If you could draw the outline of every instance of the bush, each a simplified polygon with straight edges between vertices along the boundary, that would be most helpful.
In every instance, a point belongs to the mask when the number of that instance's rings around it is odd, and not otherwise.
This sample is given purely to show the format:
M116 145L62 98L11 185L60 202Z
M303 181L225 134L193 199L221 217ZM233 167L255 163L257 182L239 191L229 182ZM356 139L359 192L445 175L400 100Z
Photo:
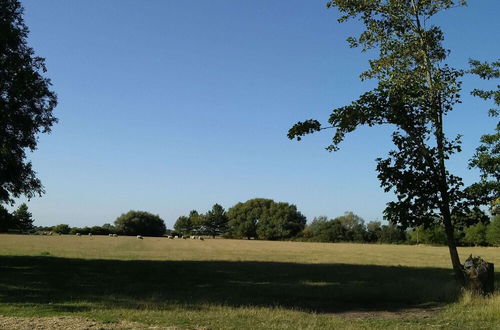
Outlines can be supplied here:
M118 217L115 221L115 226L117 230L120 234L127 235L158 236L162 236L165 232L166 228L164 221L157 215L142 211L130 211Z
M58 224L60 225L53 226L51 231L52 231L59 234L69 234L71 229L68 224Z

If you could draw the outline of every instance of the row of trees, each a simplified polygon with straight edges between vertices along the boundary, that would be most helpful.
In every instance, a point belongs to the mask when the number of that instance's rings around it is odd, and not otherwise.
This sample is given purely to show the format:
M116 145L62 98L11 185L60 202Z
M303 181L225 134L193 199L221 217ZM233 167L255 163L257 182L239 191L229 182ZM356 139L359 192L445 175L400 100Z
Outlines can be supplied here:
M299 239L307 241L328 242L353 242L376 243L413 244L422 244L443 245L447 245L447 238L444 227L437 222L429 227L420 226L407 230L390 223L384 225L378 221L374 221L370 222L365 225L363 219L349 211L345 215L329 220L324 216L315 218L309 225L307 225L299 237ZM460 229L455 229L456 245L472 245L476 246L493 245L500 245L500 216L495 216L491 222L480 222L474 225L467 226Z
M59 234L80 234L84 235L88 234L99 235L117 234L122 235L163 236L167 231L164 221L157 215L143 211L130 211L121 215L115 220L113 225L108 223L101 226L83 227L71 227L67 224L61 224L53 226L43 227L34 227L31 213L29 213L26 205L22 204L19 209L11 214L6 210L0 208L0 213L1 219L5 218L10 219L7 225L3 227L4 231L12 230L26 232L51 232ZM12 219L16 219L14 222Z
M67 223L49 227L33 227L33 218L26 204L22 204L12 213L0 207L0 230L4 232L10 230L25 232L53 232L59 234L106 235L110 234L129 235L162 236L167 233L180 236L195 235L223 236L227 238L251 238L269 240L285 240L294 239L304 241L327 242L389 243L402 244L427 244L444 245L448 243L445 230L438 220L430 226L420 226L407 230L390 223L385 225L378 221L365 222L362 218L351 212L347 212L342 216L332 219L322 216L314 218L312 222L306 225L306 219L293 205L268 199L257 198L238 203L227 211L217 203L205 215L193 210L188 216L180 216L174 226L174 231L167 230L164 221L157 215L142 211L130 211L119 216L112 225L107 223L101 226L83 227L70 227ZM475 224L455 229L456 245L500 245L500 215L496 215L491 222L487 218Z
M193 209L188 216L180 216L174 226L174 231L180 235L205 235L216 236L221 235L228 238L250 238L270 240L281 240L296 239L305 241L328 242L362 242L367 243L428 244L447 245L447 236L444 227L439 223L439 219L426 226L421 225L411 229L405 229L392 223L384 224L378 221L373 221L366 224L362 218L351 212L347 212L342 216L330 220L324 216L314 218L312 222L306 225L306 218L297 209L295 205L275 201L268 199L257 198L236 204L226 212L222 206L215 204L212 209L205 214L201 214ZM481 221L475 224L456 228L454 235L457 245L500 245L500 216L494 217L490 224L489 218L479 215Z
M306 222L306 218L298 211L296 206L288 203L280 202L276 202L270 199L257 198L238 203L232 207L226 212L224 208L218 204L215 204L212 209L205 214L200 214L194 210L187 216L182 216L178 218L174 226L175 231L183 235L209 235L211 236L222 235L233 238L251 238L271 240L280 240L294 238L304 229Z

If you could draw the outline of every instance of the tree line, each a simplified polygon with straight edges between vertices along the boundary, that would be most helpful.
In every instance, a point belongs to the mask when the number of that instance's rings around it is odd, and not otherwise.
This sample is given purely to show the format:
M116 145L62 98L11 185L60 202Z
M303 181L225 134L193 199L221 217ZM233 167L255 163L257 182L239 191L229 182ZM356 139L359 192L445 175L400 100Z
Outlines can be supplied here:
M101 226L71 227L66 223L47 227L33 227L33 218L26 204L22 204L12 213L0 207L0 231L8 231L36 233L51 232L56 234L107 235L111 234L126 235L160 236L169 235L181 237L195 235L240 239L279 240L291 240L315 242L336 242L447 245L447 235L438 218L429 226L422 225L411 229L405 229L392 223L384 224L378 220L366 223L364 219L352 212L347 212L343 215L332 219L323 216L315 217L310 223L306 223L306 217L292 204L261 198L257 198L238 203L226 211L220 204L215 204L208 212L203 213L193 210L186 216L179 216L172 229L167 229L164 220L158 215L143 211L130 211L119 216L113 224L107 223ZM500 214L491 218L483 217L474 224L455 228L456 245L484 246L500 244ZM491 211L498 212L497 208Z

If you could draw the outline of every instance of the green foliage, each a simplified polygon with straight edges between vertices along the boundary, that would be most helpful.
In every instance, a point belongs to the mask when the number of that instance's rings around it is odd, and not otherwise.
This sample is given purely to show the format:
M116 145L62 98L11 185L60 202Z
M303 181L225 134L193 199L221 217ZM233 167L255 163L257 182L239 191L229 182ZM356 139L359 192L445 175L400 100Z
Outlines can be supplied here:
M363 242L365 237L365 229L364 220L360 217L356 215L352 212L346 212L344 215L333 220L339 222L341 227L343 230L343 241Z
M477 246L480 245L486 245L487 241L486 240L486 234L487 226L480 222L476 224L465 228L464 229L464 236L463 241L465 244Z
M33 228L33 221L32 215L28 210L28 206L24 203L22 203L18 208L16 211L14 211L13 215L16 225L20 230L25 231Z
M419 226L415 228L409 232L409 239L410 243L417 244L443 245L447 245L447 239L445 231L443 227L439 225L434 225L426 228L423 226Z
M0 232L7 232L12 226L14 222L14 220L12 214L8 212L8 210L0 204Z
M321 216L319 217L315 217L310 224L306 225L304 229L303 234L304 239L311 241L324 242L330 242L335 241L334 239L337 235L333 234L332 236L331 223L326 216Z
M18 0L1 0L0 5L0 131L0 203L13 203L13 199L24 195L29 198L43 193L43 187L32 167L31 162L27 161L27 151L33 151L37 148L38 134L50 132L52 125L57 121L52 112L57 103L56 95L50 88L51 84L49 79L43 76L46 69L44 59L35 55L34 51L27 43L29 31L23 20L23 8Z
M210 211L209 211L202 217L201 222L201 227L200 231L204 234L209 235L213 237L224 234L229 228L228 222L229 220L226 213L225 209L219 204L215 204Z
M493 215L497 212L496 206L500 198L500 122L497 122L495 130L492 134L486 134L481 137L481 145L476 149L476 153L470 161L469 166L472 168L478 168L481 172L481 181L470 186L467 190L476 205L486 205L490 204ZM477 75L483 79L496 79L500 78L500 61L489 63L472 60L470 62L472 68L470 72ZM482 90L476 89L472 91L472 94L486 100L492 100L497 107L500 106L500 85L498 85L496 90ZM499 108L493 108L489 110L490 117L499 117Z
M370 49L378 49L379 57L369 61L371 67L361 75L363 79L372 78L379 82L376 88L364 94L350 105L334 109L328 121L331 126L322 127L318 121L312 120L297 123L289 130L288 137L292 139L326 128L335 128L332 144L326 148L331 151L337 150L345 135L364 125L368 126L391 124L396 128L392 137L396 149L389 152L389 157L377 159L378 177L384 190L396 192L397 201L388 203L385 213L387 219L404 227L412 227L424 224L429 225L444 212L444 216L451 226L450 214L466 214L463 201L465 197L461 190L462 182L460 178L449 173L444 166L444 160L455 152L460 151L460 138L446 139L442 127L442 119L459 100L461 72L441 64L446 58L447 50L442 47L443 34L438 27L433 26L426 30L421 23L440 11L462 3L458 1L407 1L401 2L378 0L358 2L354 1L337 0L328 2L328 6L337 8L343 15L340 21L358 17L367 27L359 36L347 39L352 47L361 47L363 51Z
M188 216L183 216L179 217L174 225L174 230L184 236L201 233L201 229L203 221L203 215L200 215L196 210L192 210Z
M382 229L382 225L380 221L371 221L366 225L366 229L365 240L368 242L377 242L380 240Z
M66 224L58 224L60 225L53 226L51 231L60 234L69 234L71 230L71 228Z
M176 221L174 225L174 230L182 235L188 235L192 232L193 228L193 225L190 220L189 217L185 216L180 216Z
M379 55L369 60L369 69L361 74L361 79L373 79L378 82L374 89L363 94L349 105L334 109L328 120L329 125L324 127L317 121L312 119L297 123L288 131L288 137L300 139L303 135L329 128L334 128L332 142L326 150L336 151L346 135L361 126L389 125L394 128L392 135L394 149L389 152L388 157L377 159L377 172L381 185L386 192L395 192L396 200L388 203L383 215L390 223L397 224L404 229L421 225L430 226L436 219L440 219L444 227L456 276L463 283L464 279L455 242L452 216L460 217L470 212L467 195L462 188L462 179L448 172L445 161L455 153L461 151L460 136L450 138L446 136L443 126L444 118L460 100L462 71L451 68L445 62L449 51L443 47L444 34L438 26L425 24L435 15L454 6L464 5L466 1L454 0L412 0L404 1L382 0L353 1L349 0L333 0L328 2L328 7L336 8L342 15L339 22L355 19L363 22L364 28L359 35L350 37L347 41L351 47L359 47L363 51L371 50Z
M306 219L297 209L295 205L281 202L277 203L269 199L255 198L242 203L240 202L228 210L227 215L229 220L230 234L232 237L245 238L255 238L271 240L285 239L294 237L302 231L306 223Z
M162 236L165 232L166 228L163 220L157 215L152 214L148 212L140 211L132 211L132 210L118 217L115 221L115 226L117 230L120 234L129 235L156 236Z
M390 244L397 243L397 244L406 242L407 240L406 232L400 228L393 224L387 224L389 225L384 225L381 227L380 236L378 242L383 243L388 243Z
M491 221L487 229L486 235L487 241L489 244L494 245L500 245L500 215L496 215Z

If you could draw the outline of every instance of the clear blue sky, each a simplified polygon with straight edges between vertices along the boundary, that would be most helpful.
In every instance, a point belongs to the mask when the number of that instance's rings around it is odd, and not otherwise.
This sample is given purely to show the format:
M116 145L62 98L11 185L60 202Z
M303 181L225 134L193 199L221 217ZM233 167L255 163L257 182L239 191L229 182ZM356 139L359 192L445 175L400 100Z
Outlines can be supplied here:
M365 128L348 136L339 153L329 153L323 149L330 141L331 131L305 138L301 143L286 139L287 129L299 120L314 118L326 121L331 109L349 103L374 83L360 81L357 76L367 65L367 55L348 47L345 38L361 29L357 23L338 24L336 10L327 10L324 0L300 0L131 1L127 0L57 1L23 0L26 22L31 31L29 41L38 55L46 58L49 76L59 97L56 113L60 120L51 134L40 137L39 148L31 157L47 194L28 203L38 225L69 224L73 226L95 225L113 221L120 214L131 209L146 210L160 215L170 228L177 218L193 209L205 213L215 202L227 207L254 197L263 197L293 203L310 219L320 215L335 217L350 209L368 221L382 218L383 209L392 196L382 192L376 177L374 158L385 155L391 147L390 128ZM468 58L494 60L500 55L500 0L471 0L469 7L450 10L436 19L445 31L445 45L452 50L450 64L465 68ZM494 130L495 121L485 115L489 104L468 96L470 90L480 84L476 79L464 78L464 101L446 121L447 132L464 134L464 152L448 163L468 184L477 179L477 172L469 171L466 164L478 143L480 134Z

